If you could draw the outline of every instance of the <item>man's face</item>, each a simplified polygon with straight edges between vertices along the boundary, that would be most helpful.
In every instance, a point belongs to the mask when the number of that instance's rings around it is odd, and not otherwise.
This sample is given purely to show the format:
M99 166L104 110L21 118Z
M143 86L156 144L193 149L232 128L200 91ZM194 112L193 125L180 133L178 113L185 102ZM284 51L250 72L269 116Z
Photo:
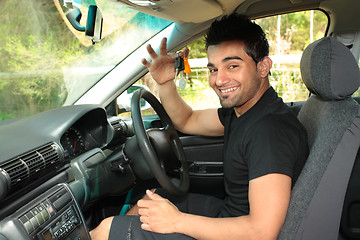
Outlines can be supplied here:
M244 113L254 105L258 101L262 94L259 96L264 81L260 76L257 69L257 65L249 55L245 51L243 42L237 41L228 41L217 45L210 45L208 48L208 67L210 72L209 81L211 87L212 87L219 97L221 105L226 108L234 108L237 114L240 115Z

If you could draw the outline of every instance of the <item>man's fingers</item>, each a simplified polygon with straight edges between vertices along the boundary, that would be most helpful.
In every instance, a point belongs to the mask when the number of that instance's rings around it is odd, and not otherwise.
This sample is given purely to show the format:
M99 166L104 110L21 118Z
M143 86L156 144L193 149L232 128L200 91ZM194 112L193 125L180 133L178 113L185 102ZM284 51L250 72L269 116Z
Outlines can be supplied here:
M186 57L187 58L189 54L190 50L188 48L184 48L186 49L182 52L184 52L184 57Z
M141 58L141 63L148 68L150 67L151 63L152 62L147 61L144 57L142 60Z
M148 209L146 208L139 208L138 213L140 214L138 215L145 216L146 215L147 217L148 213Z
M140 216L140 221L144 224L148 224L148 217L146 216Z
M139 208L145 208L147 209L152 207L156 205L157 203L150 199L142 199L138 200L137 204Z
M157 54L150 44L149 43L146 47L146 48L148 52L148 53L152 59L156 58L158 55Z
M185 50L178 53L178 54L180 57L184 57L187 58L189 54L189 50L187 47Z
M159 195L149 190L146 190L146 193L148 197L152 200L163 200L163 198Z
M160 44L160 55L167 55L167 38L163 38Z
M148 203L146 202L149 200L140 199L137 203L138 207L141 208L147 208L148 207Z
M141 227L143 230L150 231L151 231L151 229L149 225L144 223L142 225L141 223Z

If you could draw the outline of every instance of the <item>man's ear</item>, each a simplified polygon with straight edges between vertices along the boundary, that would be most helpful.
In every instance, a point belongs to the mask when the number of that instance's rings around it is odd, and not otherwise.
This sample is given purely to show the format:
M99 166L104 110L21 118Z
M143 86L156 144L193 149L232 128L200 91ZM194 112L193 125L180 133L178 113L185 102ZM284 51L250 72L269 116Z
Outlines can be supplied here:
M261 77L267 77L269 73L272 66L272 60L267 56L265 56L264 59L259 62L258 62L257 66L258 72L259 72Z

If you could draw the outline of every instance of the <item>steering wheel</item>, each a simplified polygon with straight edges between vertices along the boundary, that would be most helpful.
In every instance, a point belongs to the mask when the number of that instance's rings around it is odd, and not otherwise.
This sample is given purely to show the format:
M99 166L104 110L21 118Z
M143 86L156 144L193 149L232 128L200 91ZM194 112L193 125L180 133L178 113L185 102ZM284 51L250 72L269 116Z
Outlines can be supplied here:
M189 188L189 173L184 151L176 130L170 118L161 104L152 93L144 89L140 89L133 93L131 104L131 113L137 144L154 177L155 177L160 185L171 194L175 196L180 196L185 194ZM146 130L143 121L141 113L141 99L146 100L153 108L159 117L163 127Z

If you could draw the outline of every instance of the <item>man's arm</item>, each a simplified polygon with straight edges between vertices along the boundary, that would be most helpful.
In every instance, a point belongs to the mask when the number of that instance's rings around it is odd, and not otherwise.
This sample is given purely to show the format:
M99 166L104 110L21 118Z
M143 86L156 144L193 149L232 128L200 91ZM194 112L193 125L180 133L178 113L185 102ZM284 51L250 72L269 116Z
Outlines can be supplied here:
M142 63L148 68L153 78L158 84L160 100L175 126L180 131L189 134L194 134L212 136L222 136L224 129L218 117L217 109L210 109L197 111L193 111L191 107L184 102L178 92L174 81L175 75L175 71L174 66L175 58L168 55L167 52L167 41L165 37L161 42L159 54L156 53L150 45L147 46L147 50L152 60L151 63L145 59L142 59Z
M291 186L291 178L286 175L273 173L251 180L249 186L249 192L250 214L245 216L225 218L211 218L182 213L178 211L176 207L167 200L154 193L146 192L152 200L141 200L138 202L140 218L144 230L152 231L160 233L180 233L199 239L276 239L284 222L290 198Z

